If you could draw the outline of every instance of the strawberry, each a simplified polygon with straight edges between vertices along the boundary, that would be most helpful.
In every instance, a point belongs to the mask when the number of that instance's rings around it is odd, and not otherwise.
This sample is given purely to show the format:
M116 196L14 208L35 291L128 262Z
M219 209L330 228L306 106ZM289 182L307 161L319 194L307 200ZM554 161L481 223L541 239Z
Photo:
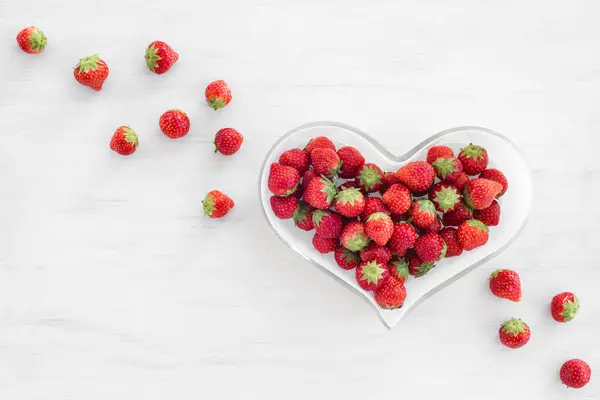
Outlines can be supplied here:
M402 214L408 211L411 205L411 191L401 184L397 183L391 185L385 192L382 197L382 199L385 204L390 211L395 214Z
M109 69L105 62L99 58L98 54L97 54L81 59L74 69L74 77L81 85L87 86L97 91L101 90L104 82L109 74Z
M360 259L363 261L370 261L375 260L386 265L392 257L392 254L388 247L384 246L379 246L376 242L371 242L364 250L360 251Z
M356 180L357 185L363 190L368 193L373 192L379 191L382 185L383 174L380 168L374 164L370 163L365 163L358 171L357 175Z
M444 226L459 226L465 221L473 218L473 210L469 207L463 203L458 204L455 209L456 210L445 213L444 212L442 220Z
M397 175L401 183L410 189L415 194L420 195L426 192L434 182L435 176L435 171L431 165L424 161L414 161L416 162L411 162L398 169Z
M507 179L504 174L500 171L496 169L485 169L478 177L481 178L491 180L496 182L502 185L502 189L500 193L496 197L500 197L505 194L508 188L508 183Z
M408 249L413 246L417 238L417 234L413 226L409 223L403 222L394 224L393 234L388 243L389 248L392 252L400 255L404 255Z
M332 252L337 248L339 243L338 239L334 238L324 238L316 233L314 234L312 242L313 246L319 253L324 254Z
M429 192L428 196L429 200L433 202L437 210L443 213L454 210L461 202L462 198L460 191L456 186L440 182L433 185Z
M476 175L480 173L485 170L488 164L488 155L486 150L482 147L471 144L470 145L462 149L459 154L458 158L462 164L464 172L470 175Z
M338 214L334 212L330 211L320 210L315 210L312 217L313 223L317 234L324 238L337 238L341 235L344 225L342 217Z
M217 153L217 152L222 154L228 156L235 154L240 148L244 140L243 135L236 130L232 128L223 128L216 133L214 142L215 148L214 152Z
M339 157L335 151L329 148L315 148L311 153L311 158L314 171L318 175L325 176L331 178L335 177L338 174L341 162Z
M365 227L364 223L356 221L352 221L345 226L340 237L341 244L350 251L357 252L362 250L369 244L370 240L365 231Z
M370 261L362 261L356 269L356 278L357 282L362 289L366 291L372 291L381 287L389 277L389 272L386 264L380 263L374 260Z
M488 227L480 221L473 219L464 222L458 227L457 234L458 239L464 250L468 251L485 244L488 240Z
M345 146L339 149L337 153L341 161L340 176L345 179L354 179L365 162L365 159L362 155L356 148L349 146Z
M367 197L365 200L365 205L361 214L360 217L361 221L366 221L370 215L376 212L382 212L389 215L390 211L386 207L381 198L375 197Z
M435 220L436 216L436 212L434 204L428 200L417 200L411 205L410 212L411 218L414 225L419 228L426 228L433 224Z
M334 258L336 262L341 268L346 270L350 270L358 266L360 261L358 254L354 253L343 247L337 247L334 252Z
M452 156L453 157L446 157L438 158L432 165L435 171L437 177L442 181L447 182L451 182L455 180L460 176L463 171L462 163L456 158Z
M312 206L319 209L328 209L331 205L337 193L336 185L330 180L325 177L316 177L310 181L303 195L305 201L309 203Z
M591 377L591 368L586 362L580 359L572 359L567 361L561 366L560 373L560 378L563 384L570 388L581 388L589 382Z
M298 171L292 167L284 166L276 162L270 165L270 171L268 181L268 187L271 192L277 196L283 197L288 196L295 192L297 189L299 184L300 178Z
M515 319L513 318L503 323L499 330L499 338L502 344L503 344L507 347L514 349L522 347L529 341L531 333L528 325L519 319Z
M305 172L304 173L302 179L302 190L303 194L308 186L308 185L313 178L317 177L317 176L312 169L310 169Z
M432 164L440 158L445 158L454 157L453 151L450 147L442 145L437 145L432 147L428 150L426 159L427 163Z
M288 219L293 217L298 207L298 199L294 196L281 197L275 196L271 196L270 200L270 204L273 212L279 219Z
M367 220L365 224L365 229L368 236L379 245L382 246L386 245L392 235L394 231L394 226L390 216L384 213L373 213Z
M394 256L389 264L389 271L391 276L399 280L400 282L405 283L409 276L409 270L408 263L405 258L401 257Z
M465 172L461 172L455 176L450 176L445 179L444 182L447 183L455 185L458 189L462 191L467 183L470 181L469 177Z
M171 109L162 114L159 120L159 126L162 132L168 137L172 139L176 139L185 136L189 132L190 126L190 121L185 112L177 109Z
M306 152L300 149L296 148L285 151L282 153L279 159L279 164L295 168L301 176L309 169L310 165L310 158Z
M25 52L29 54L37 54L43 52L47 44L47 39L43 32L38 28L34 26L30 26L21 30L18 34L16 38L17 43L20 48Z
M462 246L458 240L457 233L457 228L447 227L442 229L439 233L442 238L446 244L447 248L445 258L453 257L462 254L463 250Z
M388 190L388 188L394 184L400 184L400 181L396 173L392 172L385 172L382 179L382 185L380 189L380 193L383 194Z
M569 292L563 292L553 297L551 304L551 314L555 321L563 323L569 321L573 319L577 313L579 309L579 302L577 298L573 293Z
M365 204L365 200L363 195L358 189L354 188L347 188L339 191L335 198L334 202L334 206L337 212L346 217L350 218L354 218L361 214L364 208Z
M114 151L121 155L130 155L135 152L138 145L138 138L135 132L130 128L126 126L120 126L115 132L112 137L110 144L110 148Z
M211 218L220 218L226 215L234 206L234 201L226 195L221 192L217 190L213 190L207 194L202 202L205 215Z
M150 71L156 74L163 74L169 70L177 61L179 57L178 53L173 50L169 45L161 41L154 41L145 49L145 57L146 63Z
M432 232L436 233L440 231L442 228L442 224L440 218L436 214L436 216L433 223L427 227L423 228L419 228L418 232L421 234L432 233Z
M488 226L497 226L499 223L501 210L499 204L495 199L490 206L484 209L478 210L473 210L473 218L478 220L482 222Z
M311 155L313 150L317 148L329 148L335 151L336 151L336 147L330 139L326 137L317 137L310 140L304 149L305 150L307 154Z
M391 276L383 285L374 292L374 296L375 300L380 307L384 309L393 309L402 307L407 296L407 293L404 284L399 280Z
M474 209L483 209L490 206L498 193L502 190L502 185L494 181L481 178L477 178L467 183L467 184L463 190L463 196L467 205Z
M307 231L314 229L314 225L312 221L312 217L314 210L310 205L303 201L299 201L298 206L295 211L293 217L294 222L297 227L302 230Z
M224 80L218 80L211 83L206 87L205 92L205 98L209 106L216 110L226 107L230 102L232 98L231 91Z
M519 276L515 271L507 269L499 269L491 273L489 280L490 291L497 297L510 300L514 302L519 302L522 296L521 285Z
M415 242L414 249L416 254L424 263L434 263L445 257L447 247L441 236L437 233L429 233L419 237Z
M423 276L428 273L431 269L435 267L435 263L424 263L417 255L414 250L409 250L406 255L406 258L408 262L408 266L409 274L417 278Z

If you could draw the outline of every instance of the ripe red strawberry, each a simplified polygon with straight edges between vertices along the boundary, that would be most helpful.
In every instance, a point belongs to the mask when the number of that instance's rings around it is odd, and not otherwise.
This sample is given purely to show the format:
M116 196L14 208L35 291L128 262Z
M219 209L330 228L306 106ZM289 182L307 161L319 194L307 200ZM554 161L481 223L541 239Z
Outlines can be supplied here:
M442 158L454 157L453 151L450 147L442 145L437 145L432 147L428 150L426 159L429 164L433 164L437 159Z
M367 197L365 200L365 205L360 217L361 221L366 221L371 214L378 212L382 212L389 215L390 211L386 207L381 198L375 197Z
M340 246L340 247L336 248L334 252L334 258L336 262L341 268L346 270L350 270L358 266L360 262L359 255L345 248Z
M515 271L507 269L499 269L491 273L489 280L490 291L497 297L510 300L514 302L519 302L522 296L521 285L519 276Z
M453 157L441 157L436 160L432 165L435 171L437 177L442 181L447 182L451 182L455 180L460 176L463 171L463 168L461 163L457 158Z
M211 218L220 218L226 215L234 206L234 201L229 197L221 192L217 190L213 190L207 194L202 202L203 206L204 214Z
M383 183L380 189L380 193L383 194L387 191L389 187L395 184L400 184L400 181L396 173L392 172L385 172L382 181Z
M330 211L320 210L315 210L312 217L314 226L317 234L324 238L338 238L341 234L344 227L344 223L342 217L338 214L334 212Z
M448 226L459 226L465 221L473 218L473 210L469 207L464 204L465 203L461 203L456 206L455 210L443 214L443 220L442 218L443 225Z
M382 246L386 245L392 235L394 231L394 225L391 219L387 214L383 213L373 213L367 220L365 224L366 233L371 239L379 245Z
M365 162L365 159L362 155L356 148L350 146L346 146L340 148L337 153L341 161L340 176L345 179L354 179Z
M314 234L312 242L313 246L319 253L324 254L332 252L337 248L339 243L338 239L334 238L324 238L316 233Z
M553 297L551 304L551 314L555 321L563 323L569 321L573 319L577 313L579 309L579 302L577 298L573 293L569 292L563 292Z
M302 190L303 194L305 192L308 185L313 178L317 177L317 176L312 169L310 169L305 172L304 173L302 177Z
M443 181L446 183L452 184L456 186L458 189L462 191L467 183L470 181L469 177L465 172L461 172L455 176L448 177Z
M407 296L406 290L404 284L399 280L391 276L383 285L374 292L374 296L375 300L380 307L384 309L393 309L402 307Z
M211 83L206 87L205 94L205 98L209 106L216 110L226 107L230 102L232 98L231 91L224 80L218 80Z
M173 50L169 45L161 41L154 41L149 45L145 51L145 57L146 63L150 71L157 74L163 74L169 70L177 61L179 57L178 53Z
M503 323L499 330L499 338L502 344L503 344L507 347L514 349L522 347L529 341L531 333L528 325L519 319L515 319L513 318Z
M38 28L34 26L30 26L21 30L18 34L16 38L19 47L25 52L29 54L37 54L43 52L47 44L47 39L43 32Z
M500 171L496 169L485 169L478 177L481 178L491 180L496 182L502 185L503 189L501 191L496 197L500 197L505 194L508 188L508 183L507 179L504 174Z
M389 264L389 271L391 276L399 280L400 282L405 283L409 276L409 268L408 263L405 258L401 257L394 256Z
M359 187L367 193L379 191L382 186L383 182L383 174L380 168L374 164L370 163L365 163L358 171L356 179L356 182Z
M303 195L304 200L314 207L320 209L328 209L331 205L337 193L336 185L330 180L324 177L316 177L310 181Z
M300 178L298 171L291 167L281 165L276 162L270 165L270 171L268 181L268 187L271 192L277 196L283 197L288 196L295 192L297 189L299 184Z
M382 197L382 199L385 204L390 211L395 214L402 214L408 211L411 205L411 191L401 184L397 183L390 186L385 192Z
M311 153L311 159L314 171L318 175L325 176L331 178L337 176L341 163L340 159L336 152L329 148L315 148Z
M433 224L435 220L436 216L436 212L434 204L428 200L418 200L411 205L410 212L412 219L414 225L419 228L426 228Z
M313 150L316 148L329 148L335 151L336 151L336 147L330 139L326 137L317 137L310 140L304 149L309 156L311 155Z
M120 126L115 132L112 137L110 144L110 148L114 151L121 155L129 155L135 152L138 145L138 138L135 132L130 128L126 126Z
M480 221L473 219L464 222L458 227L457 234L458 239L464 250L468 251L485 244L488 240L488 227Z
M215 146L214 152L229 156L235 154L240 148L244 140L243 135L236 130L232 128L223 128L216 133L214 142Z
M480 210L473 210L473 218L478 220L482 222L488 226L496 226L499 224L500 216L501 212L499 203L495 199L490 206L484 209Z
M589 365L584 361L580 359L571 359L563 364L560 370L560 378L563 384L570 388L581 388L585 386L590 380L591 376L591 369Z
M310 205L303 201L299 201L298 206L294 213L293 218L295 225L300 229L305 231L309 231L314 229L314 225L312 221L312 217L314 210Z
M439 232L442 228L442 224L440 218L436 214L436 216L433 223L427 227L423 228L419 228L418 232L423 235L429 233L435 233Z
M371 242L364 250L360 251L360 259L363 261L370 261L375 260L381 263L386 264L391 260L392 254L388 247L384 246L381 246L374 242Z
M281 197L275 196L271 196L270 200L270 204L273 212L279 219L288 219L293 217L295 212L298 207L298 199L294 196Z
M447 248L445 258L453 257L462 254L463 250L462 246L458 240L457 233L457 228L447 227L442 229L439 233L442 238L446 244Z
M190 126L190 121L185 112L177 109L171 109L162 114L159 120L159 126L162 132L168 137L172 139L176 139L185 136L189 132Z
M362 261L356 269L356 278L357 282L362 289L366 291L372 291L381 287L389 277L389 272L386 264L380 263L373 260L371 261Z
M435 263L426 263L421 260L417 255L414 250L409 250L406 255L406 260L407 258L408 264L409 274L417 278L423 276L428 273L431 269L435 267Z
M413 226L409 223L403 222L394 224L393 234L388 243L389 248L392 252L400 255L404 255L408 249L413 246L417 238L417 234Z
M288 150L282 153L279 159L279 164L295 168L301 176L309 169L310 165L310 158L306 152L300 149L297 148Z
M74 69L74 77L81 85L87 86L97 91L101 90L104 82L109 74L109 69L105 62L99 58L98 54L97 54L81 59Z
M429 192L428 197L430 201L434 204L437 210L443 213L454 210L462 201L462 197L458 188L451 184L450 184L440 182L433 185Z
M496 182L489 180L480 178L476 178L468 183L463 190L463 196L467 205L474 209L483 209L490 206L498 193L502 190L502 185Z
M485 170L488 164L488 154L485 148L471 144L470 145L462 149L459 154L458 158L462 164L464 172L465 172L469 175L476 175L480 173Z
M345 226L342 232L340 239L342 246L353 252L357 252L362 250L369 244L370 240L366 233L364 223L356 221L352 221Z
M346 217L350 218L354 218L361 214L364 208L365 204L365 200L363 195L358 189L354 188L342 189L344 190L339 191L335 198L334 202L334 206L337 212Z
M415 194L420 195L426 192L430 188L434 181L435 177L435 171L431 165L424 161L414 161L416 162L411 162L398 169L397 175L401 183L410 189Z
M447 247L441 236L437 233L430 233L418 237L414 245L414 249L418 257L425 263L434 263L445 257Z

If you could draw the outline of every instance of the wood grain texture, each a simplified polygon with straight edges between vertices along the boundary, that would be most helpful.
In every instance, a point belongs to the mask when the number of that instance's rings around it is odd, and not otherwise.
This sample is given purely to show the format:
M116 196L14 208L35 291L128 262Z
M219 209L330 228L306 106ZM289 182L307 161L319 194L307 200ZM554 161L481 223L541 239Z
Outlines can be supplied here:
M557 372L564 359L585 358L595 371L600 369L600 309L598 251L600 212L594 200L600 197L597 156L600 100L599 5L598 1L452 1L369 1L288 2L275 0L167 2L134 0L102 2L0 0L0 398L13 400L257 398L360 398L373 397L494 399L536 399L600 399L600 382L594 374L589 386L575 393L560 386ZM337 120L358 127L400 154L439 130L460 125L482 125L503 133L520 146L534 170L536 201L530 225L509 250L416 308L396 329L387 332L370 308L359 298L295 255L271 232L259 211L256 176L263 158L275 139L296 125L315 120ZM526 290L521 304L510 304L492 298L485 287L489 272L502 266L519 270ZM101 94L76 84L71 71L79 58L99 52L112 70ZM181 54L178 64L164 76L153 76L144 69L144 47L157 38L170 44ZM531 344L517 352L502 348L497 341L497 325L511 317L522 317L533 329ZM559 326L548 316L548 303L555 292L574 290L583 304L574 322ZM237 201L235 210L225 221L204 219L200 203L206 191L220 187ZM163 110L176 107L187 111L193 125L189 136L170 141L158 131L158 119ZM241 131L246 139L241 152L230 159L212 155L212 138L217 130L228 125ZM33 23L43 29L50 43L40 56L24 55L14 43L18 30ZM125 159L109 151L108 143L115 128L127 123L141 136L137 154ZM226 78L235 96L228 108L216 113L203 104L203 90L208 81ZM510 389L495 390L499 383Z

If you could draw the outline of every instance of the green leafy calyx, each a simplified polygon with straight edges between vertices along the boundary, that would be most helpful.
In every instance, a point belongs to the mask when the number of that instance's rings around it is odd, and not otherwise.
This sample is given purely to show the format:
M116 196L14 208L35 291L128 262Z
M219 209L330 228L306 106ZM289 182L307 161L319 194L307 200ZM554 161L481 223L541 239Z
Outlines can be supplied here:
M514 318L507 321L502 324L502 329L503 333L507 334L511 334L516 337L520 333L528 329L525 323L519 319L514 319Z
M573 319L577 313L579 309L579 302L577 298L574 298L573 301L569 300L565 301L563 304L563 311L559 314L564 317L564 321L567 322Z
M371 221L384 220L391 220L391 218L386 214L382 212L377 212L372 214L368 217L367 222Z
M439 209L444 213L454 209L461 200L461 196L459 192L455 188L451 186L441 186L439 190L434 193L434 200L438 205Z
M377 185L382 183L382 176L380 171L376 168L372 166L367 166L362 168L360 172L358 177L361 185L363 187L367 190L371 190Z
M384 271L386 270L379 265L376 261L372 261L361 267L361 274L362 272L361 280L366 280L369 284L373 283L378 284L379 280L383 278Z
M419 200L418 202L418 206L419 212L423 212L428 213L432 215L434 215L436 211L434 205L431 201L427 200Z
M45 49L47 43L47 39L43 32L36 28L30 32L29 39L30 45L33 50L42 51Z
M86 73L90 71L91 70L97 70L98 68L98 62L100 61L99 54L94 54L94 55L87 57L81 59L75 68L78 69L79 74L80 73Z
M454 158L447 158L441 157L432 163L435 170L442 179L445 179L449 175L454 172L458 171L455 162L456 162Z
M336 196L337 201L341 204L347 204L354 205L356 201L362 198L363 196L359 189L355 188L346 188L339 192Z
M329 216L329 212L320 209L313 212L312 220L314 225L318 227L320 226L322 222L325 217Z
M495 271L491 273L489 280L496 278L503 270L504 269L499 269L495 270Z
M345 247L349 250L355 252L360 251L367 247L370 241L370 239L367 235L360 231L357 231L354 235L345 240Z
M158 61L162 59L158 54L157 55L158 50L153 44L146 49L145 56L146 63L150 71L154 72L157 67L158 69Z
M215 209L215 204L216 204L212 196L209 193L202 202L205 216L211 216Z
M484 223L480 221L475 219L472 219L465 222L469 225L469 226L474 227L482 231L487 232L488 232L488 228Z
M327 198L326 201L328 204L331 203L337 194L337 189L334 183L326 177L322 175L321 180L322 185L323 183L323 189L322 187L321 192L327 194Z
M476 145L470 144L470 145L462 149L460 155L466 158L470 158L476 161L480 158L484 158L484 149L481 147Z

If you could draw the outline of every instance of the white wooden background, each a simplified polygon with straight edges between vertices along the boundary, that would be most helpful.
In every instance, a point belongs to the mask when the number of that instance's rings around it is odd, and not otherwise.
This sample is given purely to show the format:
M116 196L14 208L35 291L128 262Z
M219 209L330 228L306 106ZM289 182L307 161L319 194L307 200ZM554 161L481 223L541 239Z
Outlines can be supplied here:
M558 382L558 370L563 361L576 356L587 360L595 371L600 371L600 266L598 262L600 180L598 167L600 83L600 4L596 1L511 0L409 1L150 1L0 0L0 398L9 400L252 399L358 398L465 399L600 399L600 376L580 391L568 390ZM338 120L369 132L395 152L403 152L435 132L458 125L481 125L503 133L520 146L532 165L537 199L529 226L512 248L417 308L392 331L386 330L366 303L289 250L269 229L258 208L257 175L262 159L276 138L295 126L314 120ZM485 288L488 274L498 267L518 269L525 285L522 303L513 304L493 298ZM76 84L71 72L78 59L99 52L112 70L101 94ZM163 77L145 72L144 47L156 38L170 43L181 55L178 64ZM583 304L579 316L569 325L556 325L548 316L547 304L556 291L574 290ZM513 352L497 344L497 325L512 316L523 318L533 330L530 344ZM170 141L158 131L158 118L165 109L177 107L187 111L193 128L185 139ZM233 196L237 205L227 220L213 221L202 216L201 198L216 187ZM241 130L246 138L241 152L230 159L212 155L212 138L217 129L228 126ZM50 41L44 55L24 55L14 43L18 30L32 23L42 28ZM127 123L140 135L140 148L131 158L120 157L108 149L114 128ZM229 108L216 113L202 103L206 83L223 77L234 91Z

